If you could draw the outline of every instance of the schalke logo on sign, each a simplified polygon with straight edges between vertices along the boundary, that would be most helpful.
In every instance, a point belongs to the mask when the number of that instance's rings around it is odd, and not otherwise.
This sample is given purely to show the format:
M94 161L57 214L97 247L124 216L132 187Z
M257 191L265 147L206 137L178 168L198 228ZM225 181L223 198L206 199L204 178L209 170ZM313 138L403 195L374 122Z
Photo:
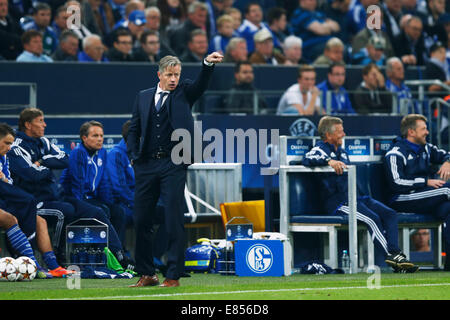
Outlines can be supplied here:
M249 248L246 254L246 263L250 269L257 273L263 273L269 270L272 265L273 261L273 256L271 250L266 246L262 244L255 244Z

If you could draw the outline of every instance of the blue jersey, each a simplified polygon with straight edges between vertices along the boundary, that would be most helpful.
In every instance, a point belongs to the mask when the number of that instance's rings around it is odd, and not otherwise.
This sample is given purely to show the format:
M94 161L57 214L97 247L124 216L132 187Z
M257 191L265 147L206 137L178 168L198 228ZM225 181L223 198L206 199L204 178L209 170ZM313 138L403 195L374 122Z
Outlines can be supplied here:
M290 21L294 34L299 37L303 40L303 50L313 46L319 43L326 42L331 36L327 35L323 36L318 35L308 30L309 25L314 22L324 23L327 18L322 12L316 11L311 11L305 10L301 8L297 8L294 12L292 16Z
M134 204L134 196L135 180L134 171L126 152L126 145L123 139L114 148L109 151L106 166L111 184L112 194L115 201L124 204L130 208L133 208Z
M62 151L45 137L37 138L33 138L20 131L18 131L14 142L8 154L11 171L14 180L14 184L31 194L39 201L55 201L60 197L61 193L52 170L53 169L63 169L68 167L68 157L66 153ZM40 160L40 165L35 164Z
M402 194L407 194L415 192L426 187L428 178L432 174L430 164L440 164L450 160L450 153L438 148L434 145L428 143L424 145L420 145L414 144L405 139L400 138L396 138L392 147L386 154L384 158L385 169L389 182L390 192L392 197L391 201L395 201Z
M0 156L0 172L2 172L4 176L8 181L8 184L12 184L13 182L13 180L12 180L9 168L9 161L7 156L5 154L4 156ZM5 182L4 180L3 182Z
M348 93L344 87L340 87L337 91L332 88L328 80L326 80L317 85L317 87L322 93L322 98L324 109L327 99L327 92L331 90L331 114L356 114L352 106Z
M80 200L90 199L94 198L105 202L109 204L113 202L108 175L106 171L107 151L103 148L91 154L81 142L77 147L72 150L69 157L69 167L63 171L60 180L66 194L71 195Z
M399 113L401 112L400 108L402 103L406 103L406 109L408 114L413 113L420 114L418 103L414 101L410 88L403 83L399 86L395 85L390 79L387 79L385 85L388 90L393 93L397 95L397 112Z

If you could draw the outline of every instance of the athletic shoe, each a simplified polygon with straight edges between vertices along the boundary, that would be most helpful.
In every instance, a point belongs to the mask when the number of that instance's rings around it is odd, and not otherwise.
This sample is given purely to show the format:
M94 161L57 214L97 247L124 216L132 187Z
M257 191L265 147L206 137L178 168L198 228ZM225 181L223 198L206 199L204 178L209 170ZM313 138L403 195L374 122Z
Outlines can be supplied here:
M412 268L415 266L413 263L406 259L406 256L402 253L401 252L397 254L388 254L385 260L386 263L392 267L398 267L403 269L407 269Z
M48 270L44 269L43 267L39 267L37 271L36 278L39 279L52 279L53 277Z
M405 269L398 267L393 267L394 271L394 273L414 273L419 270L419 266L415 265L414 266L407 269Z
M68 270L61 267L59 267L49 271L52 276L55 277L59 278L63 278L67 277L67 276L75 273L76 272L72 270Z

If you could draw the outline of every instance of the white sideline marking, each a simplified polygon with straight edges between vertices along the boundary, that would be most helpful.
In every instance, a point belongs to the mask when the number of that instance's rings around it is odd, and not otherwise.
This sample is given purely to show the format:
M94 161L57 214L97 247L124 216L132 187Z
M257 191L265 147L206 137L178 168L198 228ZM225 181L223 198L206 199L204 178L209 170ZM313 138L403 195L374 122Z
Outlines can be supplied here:
M183 293L161 294L135 295L122 296L88 297L69 298L57 299L45 299L48 300L99 300L104 299L108 300L113 299L125 299L148 298L152 297L156 298L163 297L191 296L219 294L218 295L232 294L253 293L276 292L288 292L303 291L307 291L334 290L364 289L368 289L367 286L354 286L352 287L333 287L311 288L276 289L254 290L232 291L206 292L191 292ZM388 288L422 287L445 286L450 286L450 283L436 283L434 284L419 284L397 285L391 285L381 286L381 289Z

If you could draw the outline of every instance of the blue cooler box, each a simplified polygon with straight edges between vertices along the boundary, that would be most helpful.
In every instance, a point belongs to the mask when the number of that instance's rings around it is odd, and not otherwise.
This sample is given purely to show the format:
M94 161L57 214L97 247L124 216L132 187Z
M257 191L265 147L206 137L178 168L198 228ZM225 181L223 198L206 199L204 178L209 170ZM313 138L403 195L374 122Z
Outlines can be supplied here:
M236 275L241 276L276 276L291 275L291 254L289 241L285 240L266 240L244 239L238 239L235 244L235 265Z

